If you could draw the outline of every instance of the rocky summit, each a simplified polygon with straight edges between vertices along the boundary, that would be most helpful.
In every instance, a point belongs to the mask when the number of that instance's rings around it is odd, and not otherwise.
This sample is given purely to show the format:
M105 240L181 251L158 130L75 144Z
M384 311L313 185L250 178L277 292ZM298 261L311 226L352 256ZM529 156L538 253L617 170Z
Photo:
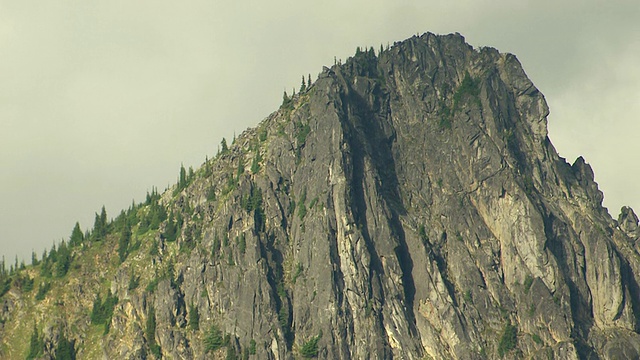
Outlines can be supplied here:
M26 265L3 269L0 285L0 358L160 359L640 359L640 232L634 211L625 207L616 221L609 215L589 165L580 157L571 165L557 154L547 135L547 104L514 55L468 45L460 34L440 36L428 33L379 49L360 49L350 58L322 71L315 81L304 81L298 94L284 95L283 105L254 128L247 130L197 170L181 170L179 183L160 194L155 190L110 221L104 209L86 234L76 227L70 238Z

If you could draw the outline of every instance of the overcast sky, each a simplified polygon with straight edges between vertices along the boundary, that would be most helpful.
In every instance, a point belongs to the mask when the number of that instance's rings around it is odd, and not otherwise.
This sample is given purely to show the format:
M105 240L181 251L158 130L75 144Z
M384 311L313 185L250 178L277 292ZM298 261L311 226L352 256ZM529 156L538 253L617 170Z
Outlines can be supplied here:
M592 165L611 214L616 218L623 204L640 209L640 117L640 4L639 0L521 1L506 0L294 1L159 1L52 1L0 1L0 252L10 264L16 255L29 259L33 248L38 255L62 238L68 238L76 221L84 228L92 227L95 212L105 205L110 218L133 202L143 201L147 190L154 186L162 190L176 180L180 164L196 167L216 153L219 141L258 123L279 106L284 89L298 88L302 74L316 76L323 66L352 55L357 47L386 45L427 31L444 34L459 31L474 47L489 46L517 55L534 84L544 93L550 106L550 138L561 155L571 162L581 154Z

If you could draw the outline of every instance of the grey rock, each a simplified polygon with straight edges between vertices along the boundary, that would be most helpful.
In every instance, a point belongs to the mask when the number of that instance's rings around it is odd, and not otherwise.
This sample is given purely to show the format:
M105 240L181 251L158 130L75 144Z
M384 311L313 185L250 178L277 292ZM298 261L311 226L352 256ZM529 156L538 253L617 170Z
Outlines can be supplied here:
M621 208L621 212L618 218L618 224L621 230L626 234L630 236L638 236L638 223L639 221L637 216L633 210L629 207L625 206Z
M254 129L246 130L227 151L204 165L186 189L165 191L159 202L170 212L180 213L184 221L175 244L158 237L158 256L131 255L145 284L173 265L174 270L157 283L155 291L127 289L131 265L127 262L112 276L111 290L121 298L112 321L116 328L105 341L127 345L103 347L107 358L144 358L149 342L143 331L150 304L155 308L157 323L155 338L165 357L186 359L223 358L225 349L206 353L204 339L213 327L227 335L226 349L246 356L255 341L255 359L299 359L305 346L317 340L317 359L481 359L508 358L601 359L634 358L640 354L639 316L640 310L638 219L631 209L624 207L616 223L606 211L591 168L581 156L571 165L558 156L547 135L548 106L515 57L490 48L473 49L459 34L440 36L429 33L397 43L384 52L362 51L342 64L323 69L316 81L303 92L292 97ZM198 309L200 330L190 328L190 308Z

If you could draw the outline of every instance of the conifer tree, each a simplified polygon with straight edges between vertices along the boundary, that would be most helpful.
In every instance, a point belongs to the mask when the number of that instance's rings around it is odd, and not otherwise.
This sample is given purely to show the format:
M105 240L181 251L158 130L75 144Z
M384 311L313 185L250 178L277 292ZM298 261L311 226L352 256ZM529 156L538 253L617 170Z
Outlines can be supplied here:
M26 358L27 360L39 358L43 355L44 343L43 339L39 335L37 327L35 323L34 324L33 331L31 336L30 343L29 352Z
M166 220L167 216L166 212L163 206L159 205L156 201L150 205L151 207L150 212L146 219L145 218L146 223L150 229L154 230L158 229L162 221Z
M49 253L49 257L48 258L50 262L55 263L57 260L57 251L55 243L53 243L52 247Z
M125 261L129 253L130 242L131 238L131 229L129 225L125 224L122 231L119 241L119 245L118 250L119 258L121 263Z
M135 289L139 286L140 276L135 276L135 275L132 269L131 273L128 286L128 290L130 291Z
M221 143L221 154L226 154L228 151L228 147L226 139L223 136Z
M262 157L259 150L258 150L252 161L251 169L250 169L252 174L256 174L260 169L260 162L262 161Z
M240 176L244 173L245 169L245 165L244 158L242 157L240 157L238 161L237 171L236 171L238 179L240 178Z
M62 241L58 249L57 254L57 261L55 265L55 273L56 277L62 277L66 275L70 267L71 261L71 256L69 248L66 245L64 241Z
M300 90L299 92L301 93L305 91L307 86L306 87L305 78L306 77L302 76L302 81L301 85Z
M106 235L107 227L107 215L106 210L104 205L103 205L101 210L100 219L103 230L104 231L103 236Z
M67 339L63 332L59 340L55 350L55 354L54 358L57 360L75 360L76 356L74 346L74 344Z
M192 303L189 307L189 325L192 330L199 330L199 323L200 319L198 307L196 306Z
M37 256L35 252L36 251L32 251L31 264L32 266L36 266L40 263L39 262L37 258Z
M69 245L70 247L74 247L80 245L84 240L83 232L80 228L79 222L76 222L76 223L72 231L72 233L69 241Z
M48 258L44 258L41 262L40 274L44 277L50 277L52 274L53 263L50 257Z
M205 353L206 353L220 349L225 344L223 335L221 330L213 323L206 334L204 339Z
M182 163L181 165L179 178L178 187L179 189L183 189L186 187L187 183L187 173Z
M105 238L107 231L107 216L105 207L103 205L100 215L96 213L94 223L94 228L92 234L94 241L99 241Z
M164 231L163 236L168 242L172 242L176 240L178 235L179 227L178 221L174 220L174 215L175 214L171 213L168 220Z
M156 327L156 323L155 310L153 306L150 306L148 314L146 323L145 336L151 352L157 359L161 358L162 354L160 346L156 342L155 335Z

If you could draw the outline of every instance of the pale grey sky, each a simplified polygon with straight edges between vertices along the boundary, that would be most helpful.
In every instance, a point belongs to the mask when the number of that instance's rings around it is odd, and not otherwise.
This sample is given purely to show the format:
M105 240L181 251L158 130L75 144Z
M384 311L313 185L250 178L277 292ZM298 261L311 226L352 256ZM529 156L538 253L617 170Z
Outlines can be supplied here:
M551 111L549 122L551 141L570 163L580 154L593 166L599 186L605 193L605 204L615 218L623 204L640 209L640 140L640 3L636 0L527 1L493 0L309 1L305 0L185 1L0 1L0 253L11 263L16 254L29 260L32 249L39 255L54 242L69 236L76 221L84 228L92 227L94 214L104 203L111 218L133 201L143 201L146 191L155 185L161 190L176 180L180 165L199 167L206 155L213 156L223 135L227 139L262 120L280 105L283 89L298 88L302 74L316 76L323 65L332 65L334 56L344 59L354 53L356 46L379 46L429 31L437 33L460 32L474 47L489 46L516 54L530 77L547 98Z

